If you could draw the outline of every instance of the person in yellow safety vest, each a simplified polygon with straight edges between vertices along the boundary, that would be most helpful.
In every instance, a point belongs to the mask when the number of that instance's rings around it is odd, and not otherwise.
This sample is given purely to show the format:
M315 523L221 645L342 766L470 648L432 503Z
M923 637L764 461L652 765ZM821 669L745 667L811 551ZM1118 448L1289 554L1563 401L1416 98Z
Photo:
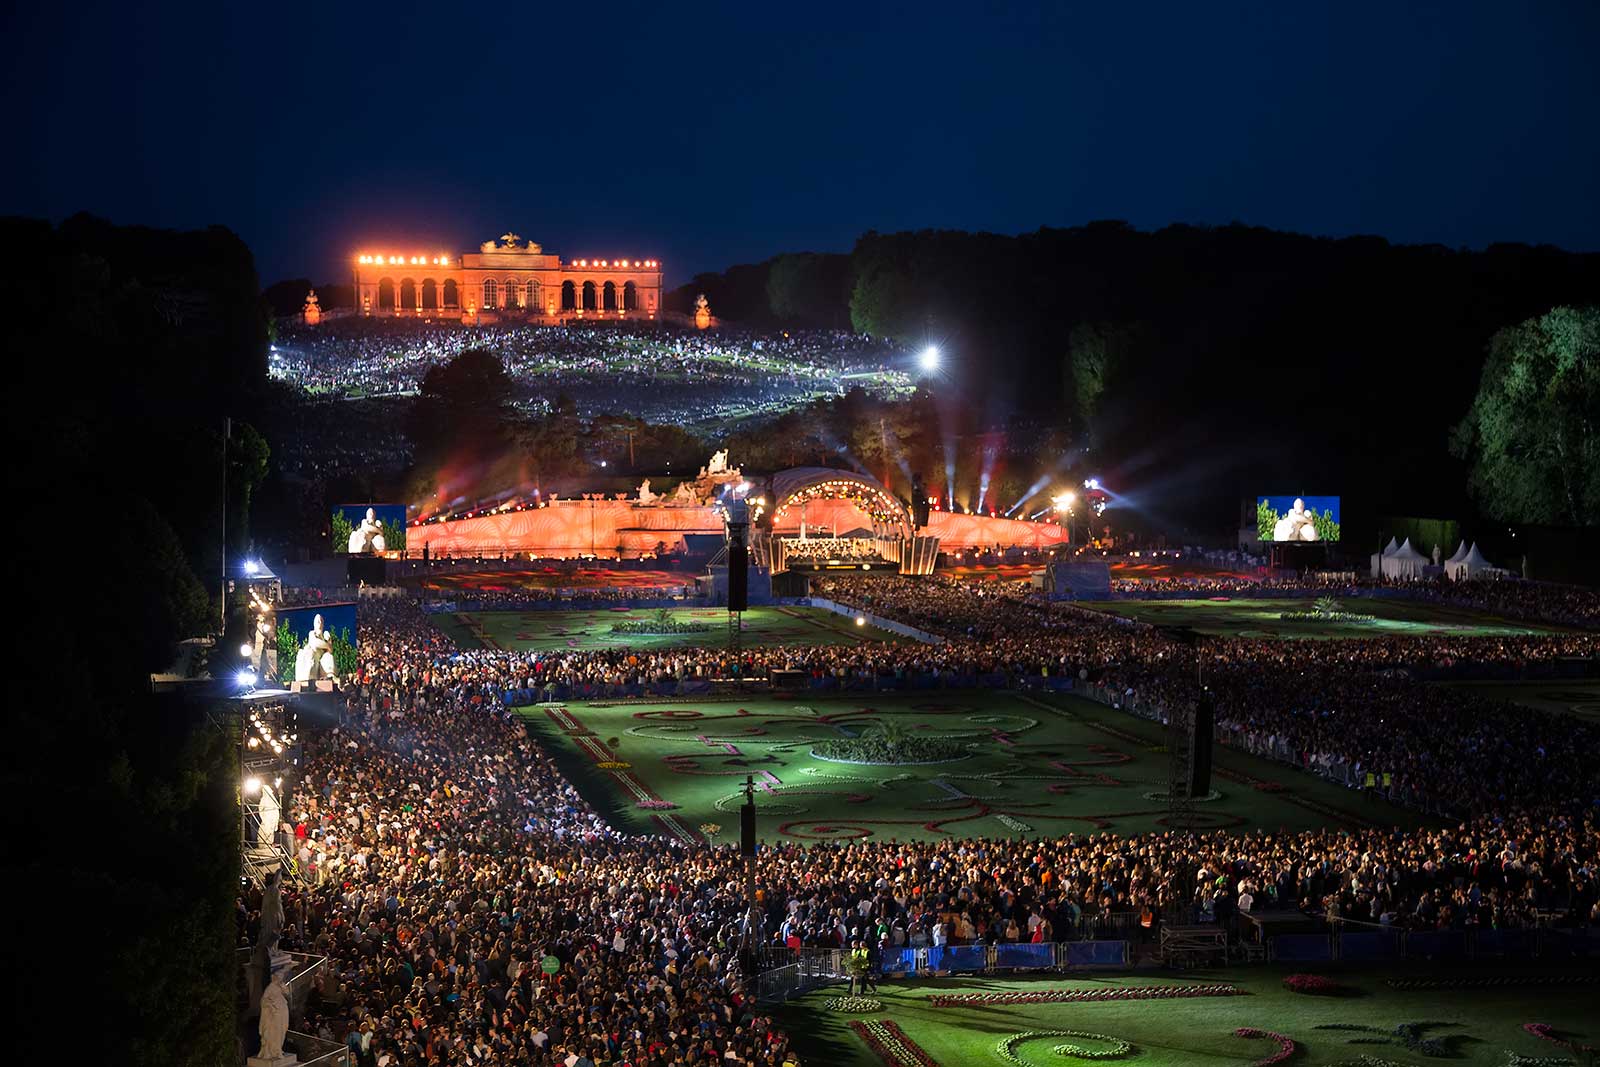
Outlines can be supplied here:
M1390 794L1392 787L1392 772L1383 772L1381 776L1382 782L1382 787L1385 794Z
M1376 785L1376 776L1374 772L1368 771L1364 774L1363 791L1367 799L1373 799Z
M870 976L870 956L865 942L857 940L849 953L850 959L847 971L851 977L852 993L862 993L866 992Z

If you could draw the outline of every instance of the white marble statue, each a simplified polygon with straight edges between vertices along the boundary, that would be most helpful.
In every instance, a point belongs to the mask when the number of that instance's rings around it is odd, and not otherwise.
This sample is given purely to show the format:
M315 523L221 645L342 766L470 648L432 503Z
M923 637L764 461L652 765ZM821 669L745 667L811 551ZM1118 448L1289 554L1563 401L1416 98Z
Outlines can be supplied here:
M724 449L714 452L705 469L706 474L719 474L728 472L728 450Z
M673 504L688 506L698 503L698 499L690 482L686 481L679 483L672 499Z
M1432 556L1433 564L1436 566L1440 565L1442 554L1441 548L1437 543L1433 548Z
M323 616L319 613L314 616L312 628L303 647L297 652L295 670L295 681L308 682L334 678L335 674L335 661L332 649L332 635L324 627Z
M375 509L369 507L362 521L351 532L348 543L348 554L364 554L370 552L382 552L386 550L386 541L383 535L381 523L376 520Z
M1311 512L1307 511L1303 499L1295 498L1292 509L1277 520L1274 529L1274 540L1279 542L1288 541L1317 541L1318 537Z
M290 1013L286 987L281 970L274 973L270 983L264 990L261 996L259 1030L261 1043L257 1058L270 1063L285 1058L283 1046L289 1027Z
M641 505L648 505L653 503L658 499L656 494L651 491L651 480L647 478L641 484L638 489L638 503Z

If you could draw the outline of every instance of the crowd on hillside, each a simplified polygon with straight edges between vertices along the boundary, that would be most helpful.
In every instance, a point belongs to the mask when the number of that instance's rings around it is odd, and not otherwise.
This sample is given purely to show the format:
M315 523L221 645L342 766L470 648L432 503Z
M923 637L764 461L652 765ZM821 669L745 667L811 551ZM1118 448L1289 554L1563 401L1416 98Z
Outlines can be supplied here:
M663 1065L795 1063L789 1044L752 1001L735 954L743 914L742 863L734 850L618 833L581 796L503 706L502 693L573 658L459 650L407 599L362 604L361 677L349 680L341 722L307 729L302 773L286 814L309 889L287 893L284 948L326 955L335 962L313 991L306 1028L350 1043L363 1064ZM1352 729L1435 754L1420 773L1487 782L1470 796L1480 811L1443 829L1069 836L1047 840L962 839L779 846L763 852L759 885L767 943L840 946L859 939L882 946L1055 939L1129 913L1145 926L1183 897L1204 917L1231 924L1241 912L1301 908L1337 922L1435 930L1600 924L1593 729L1539 715L1436 736L1421 718L1507 715L1502 709L1429 708L1426 716L1361 702L1338 708L1338 731ZM1135 643L1160 647L1157 636L1111 624L1077 631L1082 662L1113 672ZM1291 643L1276 671L1313 695L1327 681L1309 643ZM726 665L726 652L664 652L652 670ZM979 641L950 641L964 655L1005 655L1002 647L1022 640L999 627ZM1271 672L1254 649L1223 657L1214 674L1249 663L1258 680ZM1023 630L1045 617L1020 596L1001 604ZM240 900L241 939L254 938L261 900ZM897 655L908 646L867 643L844 655ZM1043 646L1072 638L1072 625L1032 637ZM967 592L956 588L938 601L960 615ZM837 649L788 650L801 663ZM950 649L912 646L911 653L937 658ZM1226 693L1234 716L1247 693Z
M416 391L428 370L471 348L487 348L501 357L511 378L526 390L521 402L537 406L562 392L571 397L581 418L620 410L653 423L692 424L717 419L780 413L812 399L841 394L854 384L891 394L909 392L910 380L900 368L905 355L890 344L845 331L744 332L736 330L697 331L659 324L600 324L553 326L507 323L473 327L390 318L345 318L313 327L289 328L274 346L270 364L272 374L313 394L336 397L389 395Z

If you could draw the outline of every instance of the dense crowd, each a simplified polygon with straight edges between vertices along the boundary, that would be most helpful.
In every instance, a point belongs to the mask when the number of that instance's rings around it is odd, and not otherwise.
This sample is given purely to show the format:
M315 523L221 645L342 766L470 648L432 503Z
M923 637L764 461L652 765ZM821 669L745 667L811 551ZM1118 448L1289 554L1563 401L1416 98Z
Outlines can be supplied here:
M307 731L302 774L286 813L306 888L287 894L285 946L333 959L312 995L306 1027L350 1044L364 1064L658 1065L796 1063L788 1042L753 1003L735 951L743 921L742 864L736 851L614 831L506 710L501 695L539 675L751 672L784 662L815 670L986 667L1104 672L1159 689L1194 673L1186 651L1148 631L1054 610L1020 592L941 584L835 580L831 592L955 636L943 646L866 643L840 648L524 654L456 648L410 600L362 603L361 677L348 680L342 721ZM766 943L838 947L860 939L881 946L1054 939L1132 915L1144 927L1180 904L1225 924L1248 912L1300 908L1342 922L1443 930L1600 923L1600 833L1594 821L1596 731L1571 721L1464 703L1417 709L1382 688L1391 675L1366 673L1407 656L1355 645L1346 656L1310 642L1277 645L1276 661L1258 643L1242 642L1206 667L1233 724L1265 716L1254 728L1304 729L1327 745L1393 744L1433 757L1407 772L1481 783L1461 793L1472 812L1443 829L1069 836L1043 840L956 839L777 846L763 852L759 889ZM1449 643L1453 655L1537 656L1535 648ZM241 938L254 937L261 901L249 895L240 902ZM1298 691L1318 710L1277 712L1278 701ZM1341 676L1356 689L1322 692ZM1278 675L1283 687L1248 688Z
M604 324L556 326L501 324L474 327L383 318L347 318L312 327L290 328L274 347L270 365L273 376L322 396L373 396L414 392L429 369L471 348L487 348L501 357L510 376L524 391L521 404L536 407L562 392L571 397L581 418L622 410L652 423L685 425L782 412L821 397L837 395L856 385L890 396L910 392L910 379L898 368L905 354L887 343L844 331L743 332L730 329L702 332L664 325Z
M1367 595L1378 593L1479 610L1496 616L1600 631L1600 593L1588 588L1507 578L1499 580L1453 581L1443 578L1424 580L1374 579L1347 574L1309 574L1303 577L1254 577L1224 574L1172 577L1112 579L1112 592L1131 598L1229 594L1244 597L1258 596Z

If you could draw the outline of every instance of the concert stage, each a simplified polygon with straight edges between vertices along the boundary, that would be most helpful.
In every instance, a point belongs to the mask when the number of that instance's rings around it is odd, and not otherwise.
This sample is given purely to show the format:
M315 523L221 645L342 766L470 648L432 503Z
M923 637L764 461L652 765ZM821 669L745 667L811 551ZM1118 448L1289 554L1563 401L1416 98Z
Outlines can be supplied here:
M685 552L691 535L723 536L723 521L713 497L683 492L671 499L644 493L641 499L583 499L546 501L534 506L411 526L406 541L412 555L425 546L433 557L519 554L542 558L638 558ZM746 482L748 498L767 500L771 526L758 522L757 531L793 543L800 538L858 536L911 538L908 507L874 480L858 473L821 468L799 468ZM1052 547L1067 544L1067 532L1058 524L935 511L916 536L937 538L939 551Z

